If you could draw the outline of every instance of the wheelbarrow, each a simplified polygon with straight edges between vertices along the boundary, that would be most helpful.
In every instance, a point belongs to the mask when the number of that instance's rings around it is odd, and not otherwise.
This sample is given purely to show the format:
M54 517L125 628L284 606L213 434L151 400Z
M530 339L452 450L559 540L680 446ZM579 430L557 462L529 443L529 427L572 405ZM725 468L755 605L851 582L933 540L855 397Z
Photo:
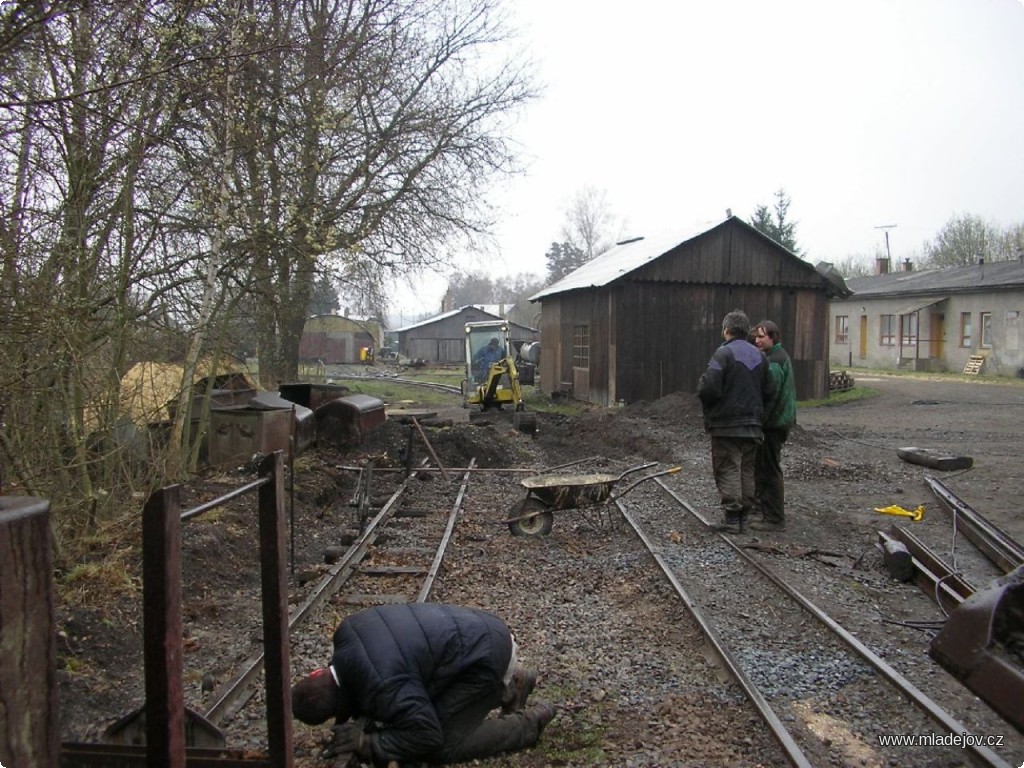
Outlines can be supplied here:
M653 462L628 469L618 475L602 473L578 475L542 475L526 478L520 481L527 492L526 496L512 508L510 516L506 521L512 534L518 536L546 536L552 530L554 510L583 509L605 505L620 498L641 483L657 477L676 473L682 469L678 466L651 473L637 479L618 493L611 493L616 484L632 473L651 467Z

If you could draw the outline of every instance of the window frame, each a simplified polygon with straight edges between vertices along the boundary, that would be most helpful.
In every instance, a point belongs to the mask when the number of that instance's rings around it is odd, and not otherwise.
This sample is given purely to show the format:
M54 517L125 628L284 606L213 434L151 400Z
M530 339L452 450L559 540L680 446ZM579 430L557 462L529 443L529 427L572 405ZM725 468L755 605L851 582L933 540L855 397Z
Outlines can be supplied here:
M979 324L980 328L979 348L988 349L992 349L992 313L989 311L980 312Z
M835 315L835 329L834 344L849 344L849 315Z
M897 320L898 316L891 314L881 314L879 317L879 332L878 334L879 346L888 347L896 345L896 336L898 325Z
M577 368L584 368L589 370L590 361L589 324L573 325L572 367Z
M961 312L960 317L959 340L960 338L959 346L962 348L971 348L973 343L973 335L972 312Z
M900 315L900 324L899 322L901 344L904 346L917 346L919 331L918 312L913 312L904 315Z

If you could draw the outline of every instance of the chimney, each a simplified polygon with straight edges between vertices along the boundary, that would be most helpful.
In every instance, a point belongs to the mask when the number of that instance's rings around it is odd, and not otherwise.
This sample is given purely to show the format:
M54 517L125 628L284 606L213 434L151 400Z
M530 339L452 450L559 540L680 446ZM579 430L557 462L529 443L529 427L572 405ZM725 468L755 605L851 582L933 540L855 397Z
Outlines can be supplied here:
M726 212L726 218L732 218L732 209L727 207Z
M909 272L913 271L912 261L908 258L903 261L903 272Z
M876 269L875 274L880 275L889 273L889 259L886 257L877 257L876 260Z

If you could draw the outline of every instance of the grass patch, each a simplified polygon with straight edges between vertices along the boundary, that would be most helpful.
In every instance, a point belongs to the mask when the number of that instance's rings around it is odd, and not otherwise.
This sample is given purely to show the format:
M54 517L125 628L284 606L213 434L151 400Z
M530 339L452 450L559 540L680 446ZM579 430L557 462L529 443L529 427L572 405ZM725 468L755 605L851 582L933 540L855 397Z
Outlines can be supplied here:
M115 552L109 558L75 565L59 578L56 584L59 598L64 604L102 608L107 604L107 595L114 594L140 597L142 589L141 580L138 575L131 571L125 557L125 553Z
M850 367L834 370L844 370L856 379L857 377L872 378L894 378L950 381L983 385L988 384L1019 386L1024 389L1024 380L1011 374L1003 375L990 374L971 375L956 371L918 371L894 369L879 369L857 368Z
M356 393L375 397L392 406L402 403L415 404L420 407L432 408L451 407L462 400L459 394L433 390L429 388L381 377L352 378L342 377L337 381ZM544 394L540 389L532 385L522 385L523 398L527 411L558 414L566 416L576 416L595 406L591 404L564 398L553 399ZM446 385L459 388L465 376L465 369L461 366L433 366L402 371L401 378L425 383Z
M879 394L877 390L867 387L855 386L851 389L830 394L828 398L823 399L799 401L798 408L828 407L841 405L877 396Z

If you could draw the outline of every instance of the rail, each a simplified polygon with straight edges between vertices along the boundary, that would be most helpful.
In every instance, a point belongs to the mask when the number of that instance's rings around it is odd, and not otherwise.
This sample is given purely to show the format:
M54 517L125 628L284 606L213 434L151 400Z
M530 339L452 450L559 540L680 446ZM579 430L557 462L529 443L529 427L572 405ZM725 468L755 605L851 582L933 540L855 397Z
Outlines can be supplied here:
M812 602L773 572L747 553L729 537L718 534L719 538L739 556L741 560L770 581L844 644L859 658L871 666L879 676L895 687L923 713L952 733L965 733L969 730L938 705L902 675ZM773 733L793 766L806 765L807 757L797 745L797 741L784 725L760 691L740 672L709 621L702 615L694 599L678 581L671 565L664 561L640 526L620 502L616 502L618 507L671 582L716 650ZM708 524L701 515L660 477L654 481L675 503L707 529ZM999 768L1009 768L1008 764L995 753L983 745L971 743L965 746L985 764Z

